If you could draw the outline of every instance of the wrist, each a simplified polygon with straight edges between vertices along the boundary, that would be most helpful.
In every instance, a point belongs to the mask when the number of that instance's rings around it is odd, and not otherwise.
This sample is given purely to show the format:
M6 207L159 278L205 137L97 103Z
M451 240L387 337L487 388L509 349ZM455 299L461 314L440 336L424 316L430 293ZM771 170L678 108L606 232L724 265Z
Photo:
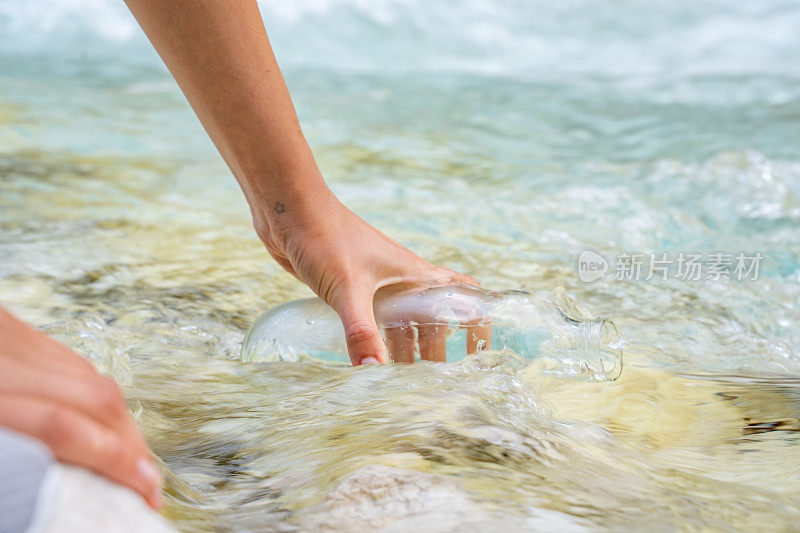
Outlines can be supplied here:
M302 171L289 172L278 178L271 176L265 186L250 187L250 191L247 195L253 219L254 228L258 236L265 244L274 243L283 244L289 235L301 228L309 226L322 214L329 210L331 205L338 202L333 193L328 187L315 165L312 170L306 169Z

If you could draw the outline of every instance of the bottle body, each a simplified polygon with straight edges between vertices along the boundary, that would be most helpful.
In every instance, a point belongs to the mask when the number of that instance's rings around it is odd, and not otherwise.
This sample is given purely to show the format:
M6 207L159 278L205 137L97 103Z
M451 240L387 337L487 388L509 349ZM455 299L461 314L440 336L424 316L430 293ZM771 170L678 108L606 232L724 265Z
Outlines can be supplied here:
M530 293L519 291L488 291L468 286L445 286L422 290L377 294L375 302L375 314L391 358L397 362L413 362L419 359L453 362L483 350L509 350L522 359L542 363L546 372L596 381L608 381L618 378L622 367L622 340L610 319L592 317L578 307L560 289L550 293ZM307 298L280 305L261 315L250 329L243 344L242 359L249 361L296 361L307 358L333 364L349 364L343 328L336 313L319 298Z

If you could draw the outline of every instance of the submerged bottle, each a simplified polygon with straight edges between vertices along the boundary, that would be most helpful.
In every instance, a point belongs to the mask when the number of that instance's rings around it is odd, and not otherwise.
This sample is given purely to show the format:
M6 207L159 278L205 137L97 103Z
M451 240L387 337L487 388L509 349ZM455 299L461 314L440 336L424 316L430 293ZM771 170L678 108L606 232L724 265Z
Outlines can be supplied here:
M418 359L453 362L480 351L491 350L509 350L525 360L538 362L546 373L577 377L595 381L615 380L621 373L623 342L610 319L592 317L582 310L559 288L551 293L531 293L520 291L488 291L464 284L403 291L378 291L374 305L375 315L393 362L411 362ZM349 364L343 328L337 314L319 298L306 298L280 305L262 314L251 327L244 341L241 358L247 361L297 361L304 358L331 363Z

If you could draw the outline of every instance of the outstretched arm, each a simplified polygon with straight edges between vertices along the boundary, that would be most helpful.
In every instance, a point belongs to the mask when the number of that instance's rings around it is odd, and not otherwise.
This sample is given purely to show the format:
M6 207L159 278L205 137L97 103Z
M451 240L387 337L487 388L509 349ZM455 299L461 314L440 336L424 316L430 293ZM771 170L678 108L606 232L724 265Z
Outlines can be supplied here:
M326 185L301 130L286 86L274 57L255 0L126 0L127 4L172 73L205 128L241 186L251 209L255 229L270 253L284 269L295 275L337 311L344 325L350 357L354 365L388 360L386 350L375 321L372 305L377 288L398 283L433 285L460 282L476 284L472 278L427 262L363 221L338 201Z

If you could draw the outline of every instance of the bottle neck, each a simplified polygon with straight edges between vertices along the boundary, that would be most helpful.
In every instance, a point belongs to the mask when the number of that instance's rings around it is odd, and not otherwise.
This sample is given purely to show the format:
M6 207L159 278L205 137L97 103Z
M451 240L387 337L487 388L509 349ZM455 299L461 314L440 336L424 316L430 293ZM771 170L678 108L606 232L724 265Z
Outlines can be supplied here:
M611 381L618 378L622 369L622 340L613 322L605 318L581 320L576 323L576 334L577 348L584 353L587 370L592 374L593 378L599 381Z

